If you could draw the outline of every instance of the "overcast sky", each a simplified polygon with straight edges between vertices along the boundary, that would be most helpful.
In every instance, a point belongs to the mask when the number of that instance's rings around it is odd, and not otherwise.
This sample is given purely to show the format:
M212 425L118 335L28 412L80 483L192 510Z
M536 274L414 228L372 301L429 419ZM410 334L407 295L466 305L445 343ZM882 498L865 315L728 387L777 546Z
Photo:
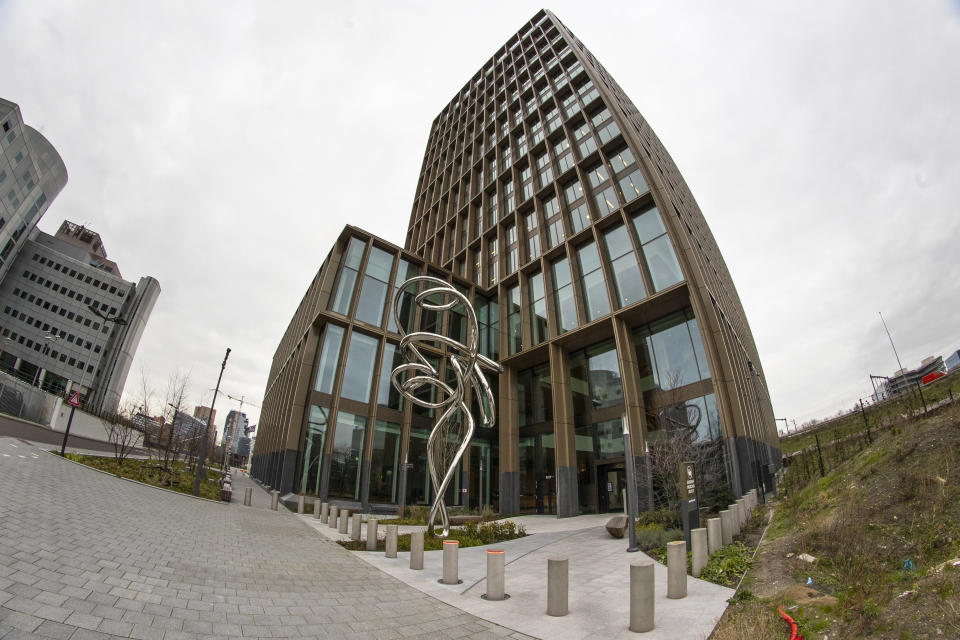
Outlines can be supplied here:
M142 369L160 395L172 371L190 372L194 401L208 403L226 347L233 348L221 388L260 404L273 352L312 277L346 221L402 245L431 121L473 74L541 6L524 2L181 2L0 0L0 95L19 104L26 122L42 131L63 156L70 180L38 226L52 234L64 218L96 229L127 280L153 275L163 287L128 378L127 393L135 391ZM672 154L707 219L732 274L757 342L776 414L800 421L836 413L870 392L869 374L890 375L898 368L877 313L883 311L905 367L960 348L960 214L960 2L561 2L550 6L616 78ZM220 396L218 424L237 403ZM260 410L244 408L255 424Z

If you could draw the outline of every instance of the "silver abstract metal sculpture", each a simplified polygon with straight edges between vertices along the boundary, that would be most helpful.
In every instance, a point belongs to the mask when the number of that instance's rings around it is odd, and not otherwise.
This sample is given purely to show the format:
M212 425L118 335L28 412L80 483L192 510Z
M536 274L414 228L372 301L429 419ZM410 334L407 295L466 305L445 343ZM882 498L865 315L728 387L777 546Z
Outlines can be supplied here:
M498 372L503 370L499 364L479 353L479 330L475 312L468 298L447 282L430 276L416 276L405 281L397 290L393 303L393 314L401 336L400 349L407 361L392 371L392 384L403 396L416 405L440 412L427 443L428 467L435 494L428 520L428 531L432 531L436 517L440 514L443 538L449 536L449 519L443 497L474 434L476 422L465 399L466 388L470 387L477 396L482 426L489 428L495 426L496 414L495 401L482 369ZM467 322L465 343L440 334L426 331L407 332L401 321L399 311L401 298L412 294L414 303L426 311L444 313L462 305ZM449 384L440 378L439 372L419 350L424 343L439 343L446 348L447 378L453 373L453 383ZM430 388L437 390L434 400L417 397L417 393ZM419 288L424 285L423 291L408 292L411 287Z

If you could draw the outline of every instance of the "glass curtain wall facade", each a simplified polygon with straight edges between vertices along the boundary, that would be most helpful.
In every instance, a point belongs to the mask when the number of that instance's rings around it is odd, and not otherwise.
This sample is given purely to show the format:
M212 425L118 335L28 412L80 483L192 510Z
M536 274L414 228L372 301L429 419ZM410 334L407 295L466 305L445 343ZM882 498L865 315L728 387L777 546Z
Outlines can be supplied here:
M426 468L426 439L433 424L433 412L402 402L388 377L402 358L392 307L397 286L412 275L427 274L449 281L472 300L478 317L480 351L504 365L504 372L490 381L498 397L496 430L477 434L447 495L448 504L472 508L489 505L505 513L534 512L562 515L621 510L626 464L637 465L642 507L651 508L670 498L658 481L660 448L679 443L702 464L701 478L720 495L739 495L762 483L770 490L779 458L775 424L758 355L734 287L712 235L676 167L642 117L605 70L553 14L542 11L529 22L477 72L433 122L403 250L354 227L346 227L308 290L277 351L269 378L253 475L278 489L384 508L430 503L433 494ZM464 338L464 311L423 312L401 295L401 325ZM444 378L451 379L439 343L426 356ZM623 429L632 435L632 451L624 450Z

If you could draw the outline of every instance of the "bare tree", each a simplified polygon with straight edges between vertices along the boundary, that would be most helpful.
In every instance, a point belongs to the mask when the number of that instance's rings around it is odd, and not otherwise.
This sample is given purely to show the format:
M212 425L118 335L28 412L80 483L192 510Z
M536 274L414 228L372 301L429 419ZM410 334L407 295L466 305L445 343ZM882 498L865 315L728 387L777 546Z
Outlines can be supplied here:
M142 442L143 434L136 426L132 420L135 408L127 405L119 408L117 412L103 413L98 416L107 432L107 437L114 450L114 455L119 467L122 467L124 462L133 450Z

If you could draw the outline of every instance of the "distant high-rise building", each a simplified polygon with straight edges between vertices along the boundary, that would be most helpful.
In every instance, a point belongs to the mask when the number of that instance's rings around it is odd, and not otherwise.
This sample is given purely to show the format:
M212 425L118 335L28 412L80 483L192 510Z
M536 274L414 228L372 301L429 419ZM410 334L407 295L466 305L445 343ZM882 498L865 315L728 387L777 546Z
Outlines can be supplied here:
M214 426L216 419L216 409L212 410L212 416L211 413L211 408L204 406L196 406L194 410L194 417L198 418L205 421L209 420L210 424Z
M236 452L240 436L243 436L249 424L246 414L232 409L227 415L225 423L222 444L232 452Z
M111 412L117 408L135 352L161 287L153 277L142 277L137 284L123 279L116 264L108 258L99 234L83 226L65 220L54 237L34 228L18 254L10 271L0 284L0 310L3 314L0 367L55 393L78 389L84 405Z
M641 507L674 506L679 468L652 454L674 447L697 460L701 494L711 508L725 508L731 493L739 496L758 486L771 491L780 460L778 435L760 359L734 284L707 223L672 159L633 103L582 43L550 12L540 11L498 50L446 104L430 130L403 249L353 226L345 227L307 290L275 352L266 387L251 474L282 493L293 491L364 505L430 504L437 493L426 468L428 437L437 417L432 410L404 400L391 383L391 371L405 360L398 330L437 332L465 343L467 323L463 307L426 309L413 304L412 295L400 296L399 322L393 312L394 294L409 277L423 275L445 280L471 300L477 316L479 351L504 367L489 380L497 401L497 429L478 429L447 491L448 506L492 506L504 513L553 513L560 516L621 510L628 464L635 468ZM423 345L424 367L451 385L456 379L447 345ZM418 399L437 403L439 385L422 385ZM631 451L624 450L624 429L631 434Z
M68 177L65 165L57 152L42 134L24 123L18 105L0 98L0 282L4 278L29 234L65 185Z

